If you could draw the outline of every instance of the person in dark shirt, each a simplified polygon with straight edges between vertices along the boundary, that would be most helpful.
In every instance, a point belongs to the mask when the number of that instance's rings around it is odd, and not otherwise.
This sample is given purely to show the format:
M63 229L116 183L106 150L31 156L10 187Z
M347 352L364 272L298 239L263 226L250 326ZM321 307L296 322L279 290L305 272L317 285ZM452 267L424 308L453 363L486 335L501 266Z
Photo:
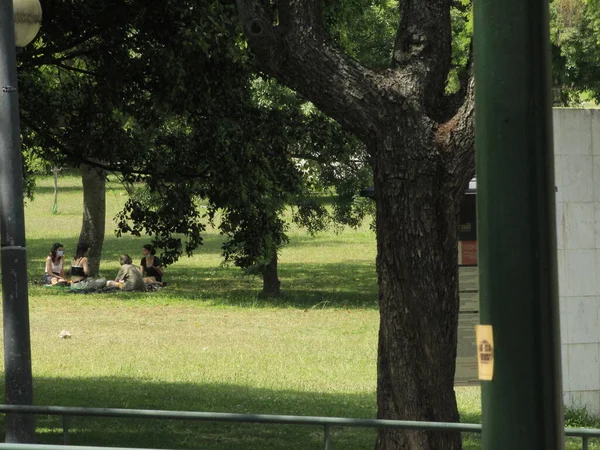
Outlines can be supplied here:
M79 290L101 290L106 284L106 278L99 278L95 279L89 278L89 263L87 255L90 248L89 244L85 242L79 242L74 256L71 263L70 273L71 279L71 288Z
M70 272L72 280L72 283L77 283L81 281L86 280L88 276L88 261L87 254L89 250L90 246L85 242L79 242L74 256L71 263L71 267Z
M142 247L143 257L141 260L140 266L140 270L145 277L154 277L156 281L162 283L163 275L163 271L161 266L161 262L159 258L155 256L156 251L152 245L147 244Z

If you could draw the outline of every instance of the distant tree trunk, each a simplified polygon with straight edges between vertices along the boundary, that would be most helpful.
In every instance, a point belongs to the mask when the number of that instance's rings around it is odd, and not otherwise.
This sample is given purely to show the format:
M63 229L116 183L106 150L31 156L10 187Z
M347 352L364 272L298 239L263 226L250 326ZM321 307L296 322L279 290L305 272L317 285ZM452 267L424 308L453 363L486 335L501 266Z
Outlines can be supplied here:
M273 252L272 258L269 263L264 266L262 270L263 284L263 289L262 294L269 296L279 296L281 292L280 287L281 283L278 277L278 268L277 270L278 258L277 251L276 248Z
M105 227L106 205L105 195L106 175L105 171L82 163L81 170L83 189L83 215L82 226L79 239L80 242L87 242L90 246L90 250L88 255L90 276L97 276L99 272L100 260L105 234Z
M58 197L58 175L62 168L54 166L52 169L54 181L54 201L52 211L55 215L58 211L58 201L57 203Z

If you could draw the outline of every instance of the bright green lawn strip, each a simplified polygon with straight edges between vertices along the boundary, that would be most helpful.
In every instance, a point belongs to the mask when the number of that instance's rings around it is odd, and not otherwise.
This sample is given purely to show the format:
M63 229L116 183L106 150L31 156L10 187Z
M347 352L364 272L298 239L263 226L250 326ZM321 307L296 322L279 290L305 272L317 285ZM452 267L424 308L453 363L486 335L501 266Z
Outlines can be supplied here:
M32 342L37 403L66 405L304 415L374 417L375 361L377 312L373 311L225 308L139 305L143 300L123 300L121 304L78 305L70 298L93 297L73 295L61 303L36 300L31 313ZM130 444L145 446L197 448L239 448L250 445L254 448L318 448L320 430L309 427L194 425L167 422L94 419L77 420L73 442L100 445L117 445L130 435L138 436ZM343 430L336 433L335 440L341 448L363 448L372 446L372 430ZM43 438L44 442L56 442L60 436L56 430ZM58 333L63 329L71 331L72 339L58 339ZM54 418L45 418L39 423L46 427L59 422ZM183 436L193 430L199 440L187 442Z
M36 403L45 404L336 416L375 417L377 311L374 234L367 227L339 234L331 232L311 237L291 226L289 243L280 256L280 275L285 295L280 299L260 298L261 280L240 275L239 269L221 267L220 246L223 239L209 227L204 244L192 258L184 258L167 269L168 288L148 294L119 293L108 295L69 294L62 290L30 285L30 296ZM322 448L321 428L222 424L194 425L170 422L99 419L75 419L73 443L196 448ZM60 179L59 204L59 214L51 215L51 179L41 179L37 199L29 204L26 211L30 279L41 276L49 245L56 240L65 243L68 256L72 253L79 233L81 204L80 181L71 177ZM118 254L129 252L137 261L142 244L150 240L127 236L117 240L111 232L114 227L108 219L101 273L110 279L117 270ZM343 429L333 433L337 448L371 448L375 431ZM108 218L115 215L125 198L117 184L107 195ZM58 442L61 434L57 429L42 436L45 442ZM63 328L73 333L69 341L57 338ZM40 425L58 424L57 418L41 418Z

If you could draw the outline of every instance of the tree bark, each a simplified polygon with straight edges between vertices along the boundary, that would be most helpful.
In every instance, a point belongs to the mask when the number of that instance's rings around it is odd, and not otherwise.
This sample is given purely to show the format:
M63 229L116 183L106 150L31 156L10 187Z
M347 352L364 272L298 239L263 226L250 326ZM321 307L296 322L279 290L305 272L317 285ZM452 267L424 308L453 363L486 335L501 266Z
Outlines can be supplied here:
M389 129L383 130L377 146L375 166L375 183L377 207L377 259L379 290L380 322L378 353L378 381L377 386L378 418L447 422L459 422L453 384L454 380L459 301L457 275L458 202L444 176L441 155L434 156L426 163L416 155L426 156L432 145L432 133L396 132ZM460 434L386 429L378 432L377 449L452 450L461 448ZM415 159L403 158L402 146L410 145Z
M106 173L104 170L83 164L80 166L83 186L83 215L82 226L79 239L79 242L86 242L91 246L88 255L90 276L99 276L100 259L105 235L105 227L106 205L105 195Z
M269 263L264 266L262 270L263 284L263 288L262 293L267 296L279 296L281 293L280 287L281 283L278 277L278 260L277 249L274 249L272 257Z
M249 45L264 70L301 93L365 142L373 162L377 214L377 261L380 315L377 396L379 418L409 420L455 422L459 419L453 386L459 304L457 248L458 230L458 207L464 186L474 174L473 82L469 83L462 101L444 96L444 86L450 64L450 3L444 0L402 2L402 12L391 69L378 73L368 70L328 43L322 25L321 0L281 0L277 2L279 22L268 18L260 0L236 0ZM379 430L376 445L378 450L456 450L461 448L460 434L401 430Z

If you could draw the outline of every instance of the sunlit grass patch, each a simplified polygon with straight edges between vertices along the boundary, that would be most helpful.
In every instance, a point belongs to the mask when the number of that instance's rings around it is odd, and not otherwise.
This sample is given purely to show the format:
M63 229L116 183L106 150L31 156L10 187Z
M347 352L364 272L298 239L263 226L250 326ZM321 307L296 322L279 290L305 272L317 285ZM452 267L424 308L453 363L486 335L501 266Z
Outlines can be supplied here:
M290 225L290 244L281 251L279 268L283 291L282 298L264 298L260 295L261 279L244 275L237 267L223 266L220 248L223 239L216 230L208 226L203 246L190 258L186 257L167 268L168 288L151 293L76 294L34 283L29 286L35 398L36 404L257 413L365 417L375 417L376 347L378 321L374 234L367 224L359 230L331 231L312 237ZM75 418L72 424L72 444L117 445L219 449L321 448L323 436L321 427L272 426L85 418ZM39 178L36 198L25 207L30 281L37 281L44 271L44 260L53 241L63 242L68 258L74 253L81 225L81 183L75 176L59 178L58 214L52 214L52 178ZM125 200L124 190L113 180L107 192L107 222L100 274L111 279L118 270L117 255L128 252L137 261L141 256L141 246L151 239L128 236L116 239L112 219ZM374 431L361 429L333 429L334 444L340 448L365 448L373 446ZM62 440L59 418L42 416L38 421L41 442L52 443ZM71 339L59 339L61 330L69 330Z

